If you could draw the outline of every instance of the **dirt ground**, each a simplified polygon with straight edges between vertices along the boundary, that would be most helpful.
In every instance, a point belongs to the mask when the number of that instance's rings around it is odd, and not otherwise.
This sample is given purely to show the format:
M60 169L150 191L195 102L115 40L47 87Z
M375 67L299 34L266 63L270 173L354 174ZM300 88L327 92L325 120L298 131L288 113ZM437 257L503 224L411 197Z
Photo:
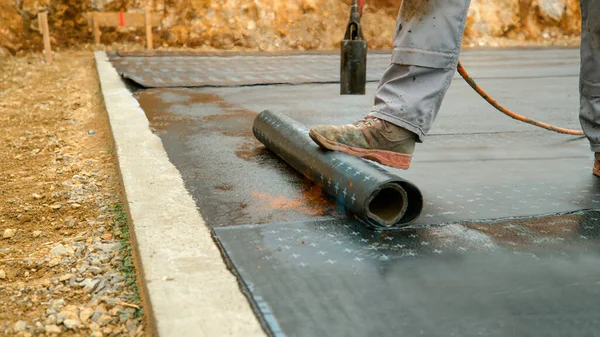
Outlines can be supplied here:
M329 49L337 49L347 26L351 0L231 0L223 1L201 0L152 0L152 9L160 19L160 25L154 28L153 38L155 48L184 48L230 50L271 51ZM464 42L464 46L543 45L570 45L577 42L581 27L579 0L478 0L472 2L469 9ZM92 11L117 12L144 12L146 0L0 0L0 56L41 50L42 40L36 17L40 11L48 11L48 16L52 45L56 48L67 48L82 47L93 42L92 25L86 13ZM391 48L397 14L402 0L366 0L362 22L363 33L371 48ZM106 45L116 42L145 44L145 32L143 28L122 27L116 28L102 27L101 42ZM412 12L425 11L430 1L407 1Z
M109 128L91 52L66 52L56 54L53 64L45 65L40 54L23 57L0 58L0 236L0 335L33 336L53 335L70 336L141 336L146 328L136 283L125 213L123 209L116 162L110 139Z

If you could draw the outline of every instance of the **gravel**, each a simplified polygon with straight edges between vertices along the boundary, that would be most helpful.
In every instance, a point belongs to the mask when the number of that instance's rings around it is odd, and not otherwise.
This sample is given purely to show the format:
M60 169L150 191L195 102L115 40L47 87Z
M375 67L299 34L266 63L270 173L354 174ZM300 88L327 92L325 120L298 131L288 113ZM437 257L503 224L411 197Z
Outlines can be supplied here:
M28 326L26 322L22 321L17 321L14 326L14 330L17 331L24 331L26 330Z
M84 323L88 323L88 322L94 313L94 310L91 308L85 308L80 312L79 317L80 321Z
M9 229L5 229L3 233L3 238L5 239L9 239L13 237L14 237L16 231L14 229L8 228Z
M66 255L69 253L65 247L61 244L57 244L50 252L54 255L60 256L62 255Z
M0 143L0 161L5 169L0 171L0 208L11 212L0 212L0 231L3 244L0 248L0 306L2 313L0 336L135 336L143 336L145 327L142 312L119 303L141 306L130 265L125 274L125 262L129 261L127 236L122 233L127 224L116 224L117 214L113 208L120 203L118 176L115 159L108 147L110 134L100 99L92 53L87 53L72 57L60 52L52 65L41 65L37 58L6 58L0 65L0 90L6 93L0 101L0 128L4 142ZM95 136L81 138L82 131L96 130ZM32 74L24 79L25 72Z
M63 321L64 326L68 329L76 330L77 329L80 327L81 323L79 320L67 319Z
M56 325L52 324L50 325L46 325L45 328L45 332L48 333L60 333L62 331L61 328Z

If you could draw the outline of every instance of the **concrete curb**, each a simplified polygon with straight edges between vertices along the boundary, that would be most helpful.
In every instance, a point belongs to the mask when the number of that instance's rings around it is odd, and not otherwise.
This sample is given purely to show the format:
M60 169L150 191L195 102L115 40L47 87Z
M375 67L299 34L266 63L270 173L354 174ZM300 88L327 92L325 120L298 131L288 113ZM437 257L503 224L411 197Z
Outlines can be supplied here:
M113 136L125 198L127 202L131 230L144 300L152 334L156 336L266 336L246 298L240 290L237 280L227 268L211 235L196 207L194 200L185 188L179 172L170 162L159 138L150 131L149 124L144 112L110 63L105 52L99 51L95 53L97 69Z

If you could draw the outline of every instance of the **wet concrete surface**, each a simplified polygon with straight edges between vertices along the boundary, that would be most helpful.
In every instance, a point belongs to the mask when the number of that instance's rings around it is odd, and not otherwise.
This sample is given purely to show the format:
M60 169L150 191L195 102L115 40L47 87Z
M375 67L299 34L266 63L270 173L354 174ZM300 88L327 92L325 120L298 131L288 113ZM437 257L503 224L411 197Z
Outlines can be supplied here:
M316 187L263 147L251 133L252 121L261 107L283 112L309 125L324 123L343 123L355 121L369 108L368 96L340 97L335 84L301 86L271 86L247 88L181 89L151 89L136 94L157 134L162 138L170 158L179 169L200 210L210 226L220 226L307 220L317 217L345 217L337 211L338 207ZM412 167L409 171L390 170L419 186L423 192L426 204L422 215L416 224L433 224L472 220L541 215L595 208L600 207L600 185L591 173L592 157L585 139L552 133L515 122L483 105L480 109L473 109L472 105L480 104L481 99L465 102L463 96L471 93L458 86L450 92L431 136L423 144L419 144ZM534 110L535 102L522 99L521 108L548 121L576 128L577 114L567 114L577 103L571 93L567 92L563 96L553 95L547 98L548 107ZM549 88L554 93L563 84L559 81ZM469 130L462 123L473 125Z
M270 85L202 88L157 88L135 93L155 133L161 138L171 161L177 166L207 225L213 228L215 237L268 332L276 336L597 336L600 284L599 251L600 181L591 174L593 159L586 139L544 131L515 121L495 111L460 80L453 81L435 125L425 143L419 144L410 171L390 170L420 187L427 205L414 228L390 233L373 232L354 220L320 190L263 147L251 134L252 120L263 109L282 112L307 125L351 123L363 117L370 108L376 83L368 83L366 96L339 96L339 84ZM496 63L495 67L473 71L473 77L485 77L479 84L500 102L532 118L569 128L578 128L578 68L571 65L562 68L544 65L555 57L576 64L572 51L513 52L493 56L475 53L462 58L481 56L481 61ZM514 69L528 69L519 77ZM539 66L530 61L537 54ZM519 64L520 55L529 57Z

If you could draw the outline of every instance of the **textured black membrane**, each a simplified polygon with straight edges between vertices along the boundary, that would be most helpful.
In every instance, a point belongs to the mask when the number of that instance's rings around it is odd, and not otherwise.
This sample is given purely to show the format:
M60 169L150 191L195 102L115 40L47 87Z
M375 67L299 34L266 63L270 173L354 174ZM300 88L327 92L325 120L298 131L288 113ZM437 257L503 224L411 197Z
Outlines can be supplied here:
M365 160L335 151L323 150L311 139L305 126L282 114L266 110L260 113L254 121L253 131L258 140L300 173L304 175L319 186L330 195L334 197L338 204L344 205L349 210L367 224L380 228L395 228L409 225L415 221L421 213L423 206L423 198L421 193L415 185Z
M332 220L214 228L216 237L267 330L274 336L312 337L317 336L492 336L496 337L555 336L600 336L600 300L599 212L589 212L578 215L474 225L456 225L382 232L375 232L352 220Z

